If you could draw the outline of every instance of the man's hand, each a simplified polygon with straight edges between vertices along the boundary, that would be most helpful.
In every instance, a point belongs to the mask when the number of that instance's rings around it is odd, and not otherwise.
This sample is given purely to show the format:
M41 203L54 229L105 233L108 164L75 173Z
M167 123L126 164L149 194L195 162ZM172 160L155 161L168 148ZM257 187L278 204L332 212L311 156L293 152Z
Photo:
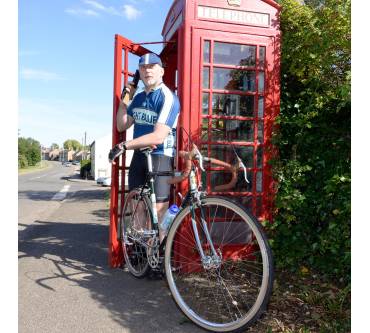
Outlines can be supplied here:
M115 159L119 157L125 150L124 146L124 142L121 142L114 146L110 151L108 157L110 163L115 164Z
M124 88L121 95L121 101L125 103L126 107L128 103L132 99L136 91L136 89L133 82L129 82Z

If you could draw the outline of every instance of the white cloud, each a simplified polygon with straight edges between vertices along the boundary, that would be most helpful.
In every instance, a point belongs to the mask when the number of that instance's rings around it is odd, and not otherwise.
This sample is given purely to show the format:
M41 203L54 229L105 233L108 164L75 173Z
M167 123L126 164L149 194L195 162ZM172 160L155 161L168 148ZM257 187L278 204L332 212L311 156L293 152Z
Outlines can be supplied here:
M66 79L62 77L56 73L40 70L25 68L27 69L22 69L20 72L21 77L26 80L35 80L48 81L62 80Z
M92 16L96 17L101 16L96 11L89 9L73 9L69 8L65 10L66 13L77 16Z
M99 10L105 10L105 6L101 4L96 1L88 0L87 0L82 1L86 4L91 5L93 7L94 7Z
M72 15L81 16L101 16L101 14L106 14L114 16L119 16L124 17L129 20L135 20L141 15L141 11L137 9L134 5L127 4L123 6L120 10L112 6L106 6L99 1L91 0L82 0L82 3L87 7L74 9L70 8L66 9L65 12ZM138 4L138 1L133 0L131 3ZM142 0L141 1L150 2L153 0Z
M122 15L118 10L111 6L107 7L100 3L96 1L90 0L84 0L83 2L87 5L92 7L95 9L109 14L112 15L122 16Z
M124 13L125 17L129 20L133 20L137 18L141 15L141 12L133 6L131 5L125 5L123 6L124 10Z

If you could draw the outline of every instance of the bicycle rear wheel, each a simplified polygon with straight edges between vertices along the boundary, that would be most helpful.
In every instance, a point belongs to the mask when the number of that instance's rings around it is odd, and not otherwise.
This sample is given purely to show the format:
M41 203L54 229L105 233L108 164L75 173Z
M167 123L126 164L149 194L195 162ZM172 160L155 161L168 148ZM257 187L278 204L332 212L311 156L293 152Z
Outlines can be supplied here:
M175 219L170 229L166 243L165 260L165 268L168 284L175 302L188 318L201 327L214 332L240 332L255 321L265 309L271 294L273 282L273 270L272 255L266 238L257 220L253 217L241 206L227 199L210 197L202 200L201 206L195 206L193 215L190 206L182 210ZM198 250L192 225L192 215L195 219L201 244L207 260L202 260ZM206 223L213 245L220 260L213 260L211 246L207 240L201 221L201 215Z
M140 195L142 189L138 188L133 190L128 193L122 213L121 220L121 236L124 256L127 267L131 274L136 277L139 278L146 276L150 269L147 257L147 248L145 245L148 236L148 232L150 232L152 223L152 214L150 202L147 196L143 195Z

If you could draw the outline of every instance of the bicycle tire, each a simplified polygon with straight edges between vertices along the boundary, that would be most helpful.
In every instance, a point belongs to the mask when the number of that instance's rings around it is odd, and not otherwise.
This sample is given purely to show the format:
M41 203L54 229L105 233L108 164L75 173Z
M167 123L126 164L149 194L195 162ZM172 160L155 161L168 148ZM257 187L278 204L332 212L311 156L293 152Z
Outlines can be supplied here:
M220 267L204 269L197 247L195 244L193 231L191 227L191 206L185 207L175 218L168 234L165 253L165 269L168 285L175 303L186 316L193 322L204 329L214 332L240 332L255 322L265 310L271 295L273 283L273 261L272 254L265 235L258 221L240 205L226 198L214 197L209 197L202 200L200 206L195 207L195 218L200 235L202 247L205 254L211 254L210 247L207 241L203 230L200 226L200 210L205 214L212 241L218 254L222 255ZM242 224L237 226L233 222ZM230 235L224 235L230 231Z
M141 195L141 187L130 191L127 195L121 217L120 228L123 251L125 262L130 273L137 278L142 278L146 276L150 269L147 257L147 252L146 247L142 245L145 241L143 234L140 234L140 226L143 226L143 220L148 224L145 226L151 228L152 222L152 213L150 199L145 195ZM139 200L138 208L144 208L141 211L135 208L138 200ZM141 218L138 217L140 213Z

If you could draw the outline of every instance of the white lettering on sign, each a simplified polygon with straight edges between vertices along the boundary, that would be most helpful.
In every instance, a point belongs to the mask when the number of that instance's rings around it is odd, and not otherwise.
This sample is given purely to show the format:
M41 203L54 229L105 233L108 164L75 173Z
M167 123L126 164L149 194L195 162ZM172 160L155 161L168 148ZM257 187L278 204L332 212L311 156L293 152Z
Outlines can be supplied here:
M250 24L255 25L260 25L269 26L269 14L252 12L246 11L234 10L221 8L201 6L198 6L198 18L203 18L217 20L221 20L230 21L238 23Z

